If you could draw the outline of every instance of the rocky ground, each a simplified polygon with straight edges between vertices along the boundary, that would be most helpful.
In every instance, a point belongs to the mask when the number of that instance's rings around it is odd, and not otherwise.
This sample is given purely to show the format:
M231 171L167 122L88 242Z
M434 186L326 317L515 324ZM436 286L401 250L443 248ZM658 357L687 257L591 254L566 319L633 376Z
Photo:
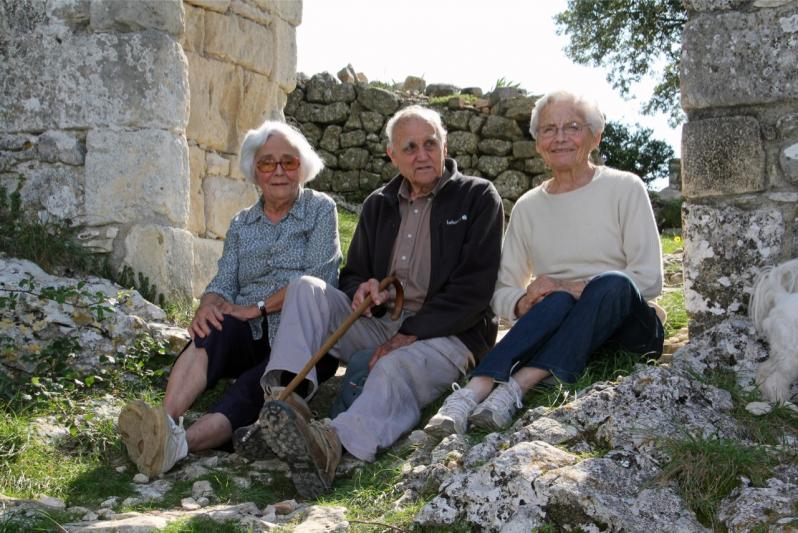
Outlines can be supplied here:
M684 334L674 341L683 345L657 364L641 365L628 376L593 384L558 405L525 409L509 430L478 437L453 436L438 442L417 429L396 446L396 464L403 474L384 508L396 510L427 501L412 521L420 529L468 527L489 531L518 532L553 526L557 530L606 531L706 531L673 483L663 479L663 472L670 459L668 443L675 437L728 440L748 444L751 438L736 416L731 393L712 384L712 376L720 371L731 372L742 390L752 390L756 366L767 357L766 347L745 317L733 317L688 342ZM251 462L233 453L218 451L190 456L162 478L151 480L137 473L130 463L117 465L117 471L128 475L136 496L121 498L111 493L93 506L67 508L63 501L44 495L36 500L22 500L0 496L0 523L15 513L31 515L60 508L71 518L60 529L68 532L157 531L175 521L198 517L236 523L246 530L332 531L363 527L348 520L346 507L292 501L256 501L228 504L207 479L210 474L223 474L239 487L268 486L290 476L285 465L276 460ZM110 317L100 322L86 317L79 308L21 294L15 312L0 309L1 333L15 335L25 343L41 342L40 335L55 335L74 328L85 332L85 352L77 359L89 365L99 350L118 350L134 331L146 331L180 342L180 333L158 323L164 316L134 294L119 298L114 286L93 279L92 292L107 291ZM787 462L772 469L772 475L760 484L744 478L720 505L716 522L731 531L798 531L798 464ZM70 281L46 275L28 262L0 259L0 286L10 288L33 276L35 286L66 284ZM67 430L44 418L31 429L56 446ZM98 400L92 411L102 419L115 420L123 402L111 396ZM798 440L798 428L792 427L773 448L775 452L795 450ZM323 413L335 389L335 378L311 407ZM186 486L180 504L164 505L163 496L175 486ZM364 466L349 456L338 469L343 477ZM137 512L121 511L149 503L154 510ZM768 404L751 404L750 411L768 412ZM372 525L370 530L390 530L391 526Z

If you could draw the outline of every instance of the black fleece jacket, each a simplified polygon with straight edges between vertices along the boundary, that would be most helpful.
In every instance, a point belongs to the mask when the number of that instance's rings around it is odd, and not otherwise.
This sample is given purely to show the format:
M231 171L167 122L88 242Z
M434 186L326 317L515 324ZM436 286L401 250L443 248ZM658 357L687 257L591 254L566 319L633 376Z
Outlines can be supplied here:
M455 335L469 348L477 360L496 342L497 325L490 304L499 268L504 217L501 199L491 181L459 174L454 160L447 158L445 164L452 176L434 197L430 217L431 251L431 266L430 281L425 301L418 313L404 320L399 332L422 339ZM359 285L370 278L382 279L389 274L391 255L400 224L398 191L403 177L399 175L366 198L349 250L346 265L339 276L339 288L352 299Z

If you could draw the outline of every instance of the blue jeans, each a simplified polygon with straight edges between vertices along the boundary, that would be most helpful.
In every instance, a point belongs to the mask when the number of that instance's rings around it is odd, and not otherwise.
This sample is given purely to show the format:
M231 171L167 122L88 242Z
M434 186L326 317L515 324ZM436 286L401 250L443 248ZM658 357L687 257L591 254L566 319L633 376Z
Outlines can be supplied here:
M613 344L624 350L641 355L659 356L662 351L664 336L663 327L653 308L649 306L629 277L619 272L606 272L594 278L587 284L578 300L566 292L552 292L523 315L500 342L489 351L473 372L471 376L486 376L505 383L516 367L532 367L548 370L560 380L571 383L575 381L594 352L606 344Z

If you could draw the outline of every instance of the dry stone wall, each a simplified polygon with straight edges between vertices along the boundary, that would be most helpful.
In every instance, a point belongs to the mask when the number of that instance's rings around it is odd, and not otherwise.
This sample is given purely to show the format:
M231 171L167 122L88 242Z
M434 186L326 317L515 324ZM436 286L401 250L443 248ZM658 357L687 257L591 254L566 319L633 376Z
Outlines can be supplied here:
M266 118L281 118L286 96L295 87L296 53L295 28L301 21L302 0L46 0L0 2L0 184L10 192L19 188L25 213L43 220L66 221L87 226L80 236L83 243L110 255L115 264L124 263L145 274L167 295L198 296L214 272L230 217L257 199L257 188L245 182L238 169L237 150L244 133Z
M338 193L350 201L360 201L376 188L396 175L397 171L386 155L385 124L392 114L402 107L416 103L429 106L440 112L448 132L448 151L465 173L485 177L493 181L504 201L507 214L521 194L542 181L545 167L536 150L528 130L530 113L537 98L514 88L501 88L484 97L478 89L464 89L438 84L427 86L419 79L405 81L404 88L414 82L413 89L391 90L358 82L344 70L339 74L345 81L340 81L328 73L317 74L308 79L301 76L294 91L289 95L285 110L286 117L300 128L325 161L326 168L310 186L320 190Z
M745 312L753 280L759 269L798 255L798 82L798 2L791 0L690 0L685 2L690 17L683 33L681 75L682 104L688 116L682 137L685 250L684 258L686 306L690 317L691 334L697 333L735 313Z

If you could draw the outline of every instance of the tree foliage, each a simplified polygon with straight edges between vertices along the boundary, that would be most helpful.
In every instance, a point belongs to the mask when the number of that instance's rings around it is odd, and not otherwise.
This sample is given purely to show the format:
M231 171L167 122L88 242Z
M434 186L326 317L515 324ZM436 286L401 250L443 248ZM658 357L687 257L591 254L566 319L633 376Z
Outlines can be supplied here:
M667 178L669 171L669 161L675 155L669 144L661 140L651 138L653 130L636 125L634 130L623 124L615 122L607 122L604 130L599 148L599 152L608 166L635 173L647 184L659 178Z
M659 78L650 99L643 107L643 113L650 114L661 111L669 115L671 124L676 125L684 119L679 102L679 65L682 29L687 19L686 11L681 0L569 0L567 9L555 17L559 34L568 34L571 43L566 47L566 54L577 63L608 68L607 80L625 97L629 95L631 85L650 75Z

